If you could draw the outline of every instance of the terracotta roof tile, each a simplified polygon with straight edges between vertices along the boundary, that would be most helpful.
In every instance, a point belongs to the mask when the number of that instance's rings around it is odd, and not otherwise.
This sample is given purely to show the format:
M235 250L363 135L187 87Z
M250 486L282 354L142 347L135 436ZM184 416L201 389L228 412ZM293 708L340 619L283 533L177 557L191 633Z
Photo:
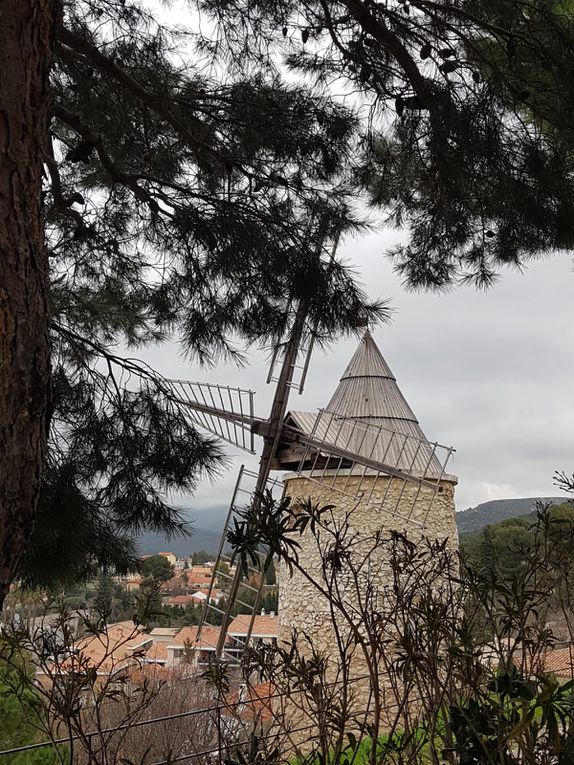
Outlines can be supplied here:
M253 628L251 632L251 637L278 637L278 620L277 616L265 615L257 615L254 619ZM251 619L251 615L238 615L233 620L229 626L228 633L233 636L246 636L248 632Z
M544 671L553 673L558 676L565 677L574 678L574 645L571 644L567 646L559 648L554 648L546 652L543 659L543 663Z
M168 636L173 637L178 633L179 629L178 627L154 627L149 634L153 637L160 636Z
M199 641L197 639L198 626L192 626L190 627L183 627L175 637L173 641L170 645L180 647L187 643L193 648L216 648L220 634L220 630L218 627L204 626L202 628Z
M151 662L163 661L167 661L167 645L165 642L161 642L157 641L159 642L154 642L152 646L145 652L144 662L153 661Z
M265 682L241 691L241 690L229 695L226 699L228 705L233 716L251 720L256 718L262 721L268 721L272 719L273 715L273 697L276 692L275 686L269 682Z
M557 647L549 647L544 651L538 654L533 658L528 654L524 656L522 648L518 647L512 654L512 659L515 665L520 669L525 664L525 668L533 673L542 672L551 673L563 678L570 678L574 679L574 644L570 644Z
M60 662L60 668L64 671L80 666L84 667L89 666L95 668L98 672L107 673L122 669L137 660L138 650L145 636L142 629L130 621L109 624L107 629L100 633L88 635L75 642L73 647L75 655ZM134 660L134 650L137 654Z
M162 600L165 605L187 605L196 602L192 595L176 595L178 596L167 597Z

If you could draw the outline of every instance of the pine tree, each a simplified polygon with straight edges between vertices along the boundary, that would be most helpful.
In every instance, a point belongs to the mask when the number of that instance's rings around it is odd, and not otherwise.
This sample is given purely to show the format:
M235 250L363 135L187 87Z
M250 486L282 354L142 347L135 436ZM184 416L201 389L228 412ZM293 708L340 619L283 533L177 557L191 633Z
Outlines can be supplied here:
M220 66L212 74L197 50L198 35L172 32L157 22L140 0L4 0L0 33L0 323L2 338L0 377L0 603L15 573L29 583L52 579L53 551L73 545L76 557L59 562L57 579L87 577L104 567L125 571L136 564L130 537L145 528L175 533L184 529L180 516L164 499L169 491L192 492L203 477L215 473L223 458L215 442L197 432L155 371L130 357L134 348L176 337L189 358L209 364L224 355L240 359L243 344L274 342L289 332L293 305L304 302L310 327L324 340L352 330L358 312L373 318L383 315L382 303L369 304L350 271L341 262L330 263L326 247L340 232L356 226L349 202L346 163L357 125L353 113L311 88L287 84L274 72L232 74ZM37 528L22 558L37 510Z
M574 240L574 179L571 171L574 32L564 0L474 0L373 3L369 0L247 3L198 0L199 10L219 35L214 43L196 33L172 32L157 22L141 0L4 0L0 40L0 320L2 339L0 377L0 601L17 570L25 581L42 582L52 548L70 542L72 517L81 558L57 575L88 576L105 564L123 572L135 564L130 536L144 528L181 532L181 519L164 498L170 490L189 492L222 462L217 445L196 431L157 373L119 351L178 336L188 357L209 363L224 355L239 357L241 344L273 342L287 333L293 305L303 300L312 326L323 341L351 329L358 313L374 318L383 314L382 304L370 304L342 263L330 264L324 244L357 224L351 211L351 180L393 224L410 223L410 240L392 253L408 284L443 287L463 278L490 285L501 265L521 266L527 258L552 248L570 248ZM326 94L325 85L342 82L355 90L358 113L368 113L365 121ZM281 62L307 77L301 84L283 82L277 72ZM35 534L22 561L36 509L50 535Z
M157 582L165 582L172 578L175 570L173 565L162 555L152 555L141 561L140 568L143 577L150 577Z
M571 0L397 0L393 2L350 0L294 2L279 0L255 4L205 0L200 4L216 23L219 57L222 46L239 70L264 62L272 69L280 63L318 83L352 91L365 114L362 156L357 159L357 182L368 191L371 202L393 224L409 226L409 241L393 250L397 268L410 286L448 287L459 280L469 280L483 286L492 284L502 266L521 267L529 258L556 248L570 250L574 242L574 177L571 160L574 144L574 127L571 117L574 94L574 32Z
M57 3L52 0L9 0L3 3L0 27L0 480L0 608L14 574L31 527L31 522L37 504L43 464L45 459L49 400L48 296L47 291L48 256L44 243L41 197L42 183L42 151L48 127L50 101L48 82L53 53L53 28L56 22Z

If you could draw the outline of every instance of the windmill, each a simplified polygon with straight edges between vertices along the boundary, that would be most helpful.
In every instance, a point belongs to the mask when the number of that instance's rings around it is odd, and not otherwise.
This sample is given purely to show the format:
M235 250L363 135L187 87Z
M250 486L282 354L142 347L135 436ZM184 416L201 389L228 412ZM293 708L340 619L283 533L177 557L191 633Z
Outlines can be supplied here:
M228 386L173 380L166 381L171 396L188 409L189 415L196 425L241 450L255 454L255 437L262 439L259 469L253 472L242 466L232 495L197 637L198 642L206 626L221 625L218 630L210 630L209 635L217 635L217 654L227 659L236 660L249 639L266 585L262 570L251 565L246 576L239 565L229 574L221 571L221 562L233 563L226 551L226 534L241 508L270 492L277 497L284 489L283 482L270 474L274 471L288 471L291 476L299 476L335 497L358 502L375 510L391 507L393 515L423 530L437 493L443 490L444 481L454 479L445 472L452 449L427 440L367 329L359 347L329 404L316 412L288 412L289 393L294 389L302 394L313 348L313 331L307 325L304 307L300 305L294 312L288 336L273 352L267 383L275 385L271 408L267 419L254 415L254 395L252 391ZM231 616L239 605L248 623L247 638L240 641L227 634ZM228 579L228 597L221 609L212 596L218 579ZM249 603L241 599L242 593L249 593ZM377 401L383 401L384 407L379 411ZM379 480L384 478L384 492Z

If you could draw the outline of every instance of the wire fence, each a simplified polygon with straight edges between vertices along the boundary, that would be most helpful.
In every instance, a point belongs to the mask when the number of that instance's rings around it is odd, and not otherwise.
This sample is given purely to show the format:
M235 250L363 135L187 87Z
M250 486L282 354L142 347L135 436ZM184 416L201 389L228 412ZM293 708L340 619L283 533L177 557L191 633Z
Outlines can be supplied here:
M273 702L285 699L292 701L295 696L305 694L305 689L291 689L283 691L276 691L268 694L235 701L216 702L212 705L113 726L67 736L0 750L0 758L30 752L49 747L55 748L112 734L152 725L204 715L226 716L239 717L241 708L257 702L266 702L270 711ZM248 745L251 739L223 742L217 746L151 763L150 765L169 765L173 763L211 755L218 755L219 759L224 752L235 748ZM324 684L325 689L334 689L345 684L351 684L371 679L370 673L341 680L334 681ZM286 728L280 732L289 737L293 734L316 729L316 724L311 723L302 727ZM368 716L369 710L362 709L348 714L347 721L351 722L357 718ZM263 742L277 737L279 730L258 735L258 741ZM397 710L403 706L403 702L384 703L385 711ZM415 703L421 699L410 699ZM385 675L381 671L380 676Z

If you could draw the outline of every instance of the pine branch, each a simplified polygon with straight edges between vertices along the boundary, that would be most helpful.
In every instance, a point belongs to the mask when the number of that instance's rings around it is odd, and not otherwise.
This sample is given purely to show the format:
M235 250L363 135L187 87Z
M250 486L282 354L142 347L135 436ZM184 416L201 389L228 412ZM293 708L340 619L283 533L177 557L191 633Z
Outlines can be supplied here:
M515 37L521 37L526 43L529 39L521 35L514 30L510 30L478 17L459 5L452 3L439 3L432 0L411 0L411 5L425 12L429 8L437 12L437 18L442 18L447 15L450 15L469 22L478 29L482 29L493 34L501 37L507 41Z
M84 219L80 213L72 208L70 204L63 196L61 180L58 165L54 157L52 136L50 135L47 142L47 150L44 159L48 168L51 184L50 186L53 198L53 205L51 209L46 212L49 219L55 211L57 211L73 220L79 228L85 227Z
M211 145L192 133L183 122L169 107L169 101L166 93L155 93L148 90L96 47L74 33L62 26L58 33L58 38L61 43L77 53L83 55L90 63L101 71L114 79L170 125L188 146L201 150L221 161L226 159L226 153L216 149ZM205 132L205 127L202 122L186 113L186 122L192 125L200 135Z
M343 0L345 5L365 31L369 33L389 50L402 69L414 91L425 106L430 108L432 103L430 83L422 74L407 48L391 30L387 27L383 21L377 19L360 0Z
M169 217L174 217L167 210L160 208L154 197L145 189L137 183L137 176L124 173L117 167L104 147L101 137L87 126L75 115L56 103L52 110L54 116L72 129L88 143L94 147L102 164L115 182L120 183L131 189L137 199L147 205L152 213L160 212Z
M127 372L147 381L152 382L166 394L171 395L169 385L162 386L163 376L144 362L132 358L119 356L108 350L103 344L81 335L72 329L52 319L50 323L50 329L72 344L83 350L87 348L93 353L105 360L108 365L112 364L122 368Z

